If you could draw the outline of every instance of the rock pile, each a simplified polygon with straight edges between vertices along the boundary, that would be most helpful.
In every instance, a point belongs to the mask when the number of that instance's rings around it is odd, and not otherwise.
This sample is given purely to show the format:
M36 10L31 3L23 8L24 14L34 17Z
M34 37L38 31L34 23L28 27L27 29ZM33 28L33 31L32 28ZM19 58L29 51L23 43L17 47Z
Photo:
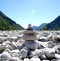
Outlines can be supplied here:
M23 39L25 40L25 43L24 43L27 48L33 50L37 49L38 48L38 44L36 43L37 37L36 36L36 32L34 32L31 26L31 24L29 24L27 29L28 30L24 31Z
M60 61L60 36L59 38L60 34L60 31L34 31L31 26L32 25L29 25L27 30L22 31L18 30L19 31L15 30L17 31L0 31L0 61Z

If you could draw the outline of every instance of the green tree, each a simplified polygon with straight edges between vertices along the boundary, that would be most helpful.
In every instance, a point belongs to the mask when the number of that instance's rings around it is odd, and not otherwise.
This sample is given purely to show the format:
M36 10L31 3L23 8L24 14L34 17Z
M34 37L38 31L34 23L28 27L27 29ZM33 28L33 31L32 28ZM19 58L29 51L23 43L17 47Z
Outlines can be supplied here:
M42 30L47 30L47 28L48 27L44 26L43 25Z

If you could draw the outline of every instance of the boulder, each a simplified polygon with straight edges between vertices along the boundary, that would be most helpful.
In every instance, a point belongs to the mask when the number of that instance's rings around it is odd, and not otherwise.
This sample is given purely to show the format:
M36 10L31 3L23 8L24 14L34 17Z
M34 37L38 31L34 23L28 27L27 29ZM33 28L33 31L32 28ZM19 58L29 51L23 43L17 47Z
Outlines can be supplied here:
M38 44L36 42L32 41L27 41L24 43L27 48L30 49L34 50L38 48Z
M0 55L0 59L2 59L4 61L10 59L11 57L10 53L9 53L5 51L1 54Z
M38 49L36 49L36 50L31 52L31 56L33 57L36 56L34 57L39 57L41 59L47 59L44 52Z
M30 61L30 59L29 58L25 58L24 61Z
M6 48L10 50L13 50L13 47L12 46L8 44L7 46L6 44Z
M58 35L56 36L53 37L54 42L60 42L60 35Z
M16 44L17 49L21 50L24 46L24 43L23 45L24 42L21 42L17 41ZM23 41L23 40L22 39L22 41Z
M18 58L19 57L14 57L12 58L11 58L7 61L23 61Z
M16 36L9 36L7 40L8 40L12 42L13 41L17 41L18 39L18 37Z
M19 50L17 49L15 50L13 50L10 52L12 57L19 57Z
M42 45L40 43L38 48L41 49L46 48Z
M9 41L5 41L1 44L5 46L7 45L12 43Z
M0 45L0 53L2 53L6 48L7 47L1 44Z
M44 52L40 52L39 54L39 58L42 60L46 60L48 58L46 57Z
M51 61L49 60L41 60L44 61Z
M32 61L42 61L38 58L33 57L29 60Z
M0 37L0 44L7 40L7 37Z
M28 53L28 50L23 48L23 49L20 50L19 55L20 59L26 58Z
M52 48L56 45L55 44L53 41L49 41L48 43L48 47L51 48Z
M0 44L0 50L3 50L7 48L3 45L1 44Z
M55 57L58 59L60 59L60 54L55 54Z
M46 55L47 59L52 60L52 59L56 59L55 54L56 53L51 53L45 52L45 57Z
M47 37L41 37L37 40L40 41L44 42L48 41Z
M60 45L57 45L55 51L57 54L60 54Z

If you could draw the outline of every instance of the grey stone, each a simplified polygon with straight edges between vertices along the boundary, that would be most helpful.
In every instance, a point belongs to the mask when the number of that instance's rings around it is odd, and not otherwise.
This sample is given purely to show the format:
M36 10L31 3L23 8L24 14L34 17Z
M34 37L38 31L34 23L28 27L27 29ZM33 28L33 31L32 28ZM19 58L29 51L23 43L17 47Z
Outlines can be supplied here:
M31 35L27 34L29 35L23 35L23 39L26 41L32 41L30 40L34 41L38 39L37 38L35 35Z
M38 44L35 42L31 41L27 41L24 43L27 48L30 49L34 50L38 48Z
M28 57L27 56L28 52L29 51L25 49L21 49L19 53L19 55L20 59Z
M45 52L45 57L46 55L47 59L52 60L52 59L56 59L55 54L56 53L51 53Z

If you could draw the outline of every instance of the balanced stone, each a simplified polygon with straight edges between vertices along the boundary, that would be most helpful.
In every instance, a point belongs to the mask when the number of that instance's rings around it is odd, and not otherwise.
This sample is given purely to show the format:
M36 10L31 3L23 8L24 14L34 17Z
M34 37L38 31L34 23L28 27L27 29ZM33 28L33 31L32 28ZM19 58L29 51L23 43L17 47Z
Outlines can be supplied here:
M23 39L27 41L32 41L37 40L36 36L34 35L25 35L24 34Z

